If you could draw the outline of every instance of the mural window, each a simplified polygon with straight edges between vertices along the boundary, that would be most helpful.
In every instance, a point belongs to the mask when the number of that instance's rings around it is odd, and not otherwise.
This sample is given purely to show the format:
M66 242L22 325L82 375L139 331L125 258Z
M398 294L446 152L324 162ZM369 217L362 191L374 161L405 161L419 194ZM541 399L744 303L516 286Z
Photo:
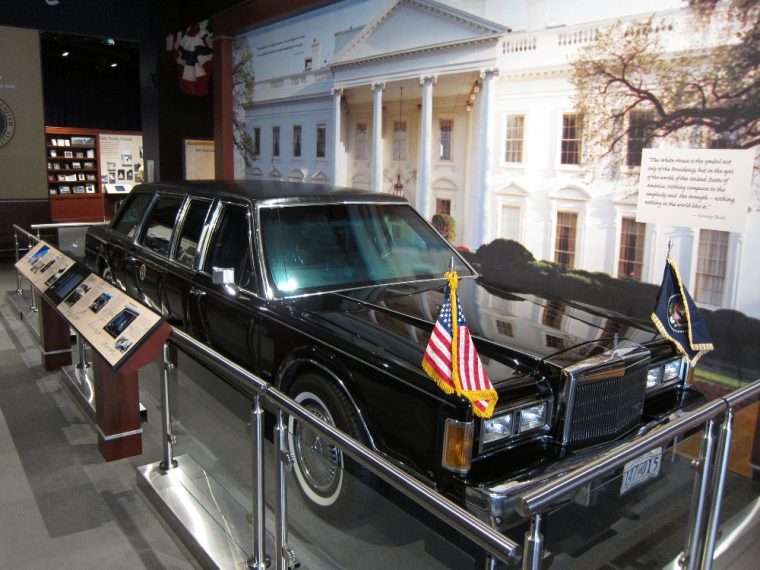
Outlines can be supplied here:
M622 219L618 272L618 277L624 277L641 282L642 274L646 224L637 222L631 217L626 217Z
M272 126L272 157L280 157L280 126Z
M500 320L496 320L496 328L498 333L504 336L510 337L514 337L513 331L513 327L511 322Z
M562 338L557 336L546 334L546 346L549 348L555 348L559 349L563 348Z
M651 111L632 111L629 115L629 127L627 145L627 165L632 167L641 165L642 157L642 149L650 147L651 141L651 128L654 118L654 113Z
M505 239L519 242L520 207L515 206L502 206L501 229L499 236Z
M716 230L701 230L700 232L694 297L696 301L712 305L721 306L725 287L728 251L728 232Z
M406 121L394 121L393 142L393 156L392 160L397 161L405 161L407 157L407 125Z
M254 127L253 131L252 142L252 153L254 157L260 157L261 131L260 127Z
M523 162L524 128L525 115L506 115L505 162L518 163Z
M577 213L569 212L558 212L556 232L554 261L562 267L567 269L574 267L576 252L577 220Z
M436 201L436 214L440 214L451 215L451 200L447 199L438 198Z
M301 147L302 133L302 129L301 125L293 125L293 157L301 157Z
M440 141L440 146L439 159L443 161L452 161L453 127L453 120L449 119L443 119L439 121Z
M356 123L355 146L355 160L368 160L368 127L367 123Z
M542 321L545 326L561 330L562 321L566 308L565 304L557 301L552 300L548 301L544 310Z
M317 125L316 135L316 158L322 158L326 157L326 125L322 124Z
M580 165L581 149L582 125L582 116L579 114L563 114L562 136L561 143L561 164L576 165Z

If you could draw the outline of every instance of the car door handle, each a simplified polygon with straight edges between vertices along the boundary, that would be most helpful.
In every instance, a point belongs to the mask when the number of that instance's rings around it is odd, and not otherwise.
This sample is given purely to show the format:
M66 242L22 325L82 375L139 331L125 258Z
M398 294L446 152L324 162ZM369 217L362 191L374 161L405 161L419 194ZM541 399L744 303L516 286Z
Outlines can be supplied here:
M125 258L125 262L131 264L135 264L138 260L136 257L132 256L129 256Z
M206 292L202 290L195 287L192 287L189 292L189 294L194 296L201 297L206 295Z

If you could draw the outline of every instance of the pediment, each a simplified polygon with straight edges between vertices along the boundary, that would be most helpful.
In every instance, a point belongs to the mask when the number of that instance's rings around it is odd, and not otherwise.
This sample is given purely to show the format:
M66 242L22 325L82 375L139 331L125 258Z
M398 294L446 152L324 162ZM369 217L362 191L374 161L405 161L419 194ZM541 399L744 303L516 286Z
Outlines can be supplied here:
M351 64L402 55L412 55L419 52L442 49L490 40L495 40L507 31L505 27L431 0L398 0L360 31L334 58L330 65L336 66Z

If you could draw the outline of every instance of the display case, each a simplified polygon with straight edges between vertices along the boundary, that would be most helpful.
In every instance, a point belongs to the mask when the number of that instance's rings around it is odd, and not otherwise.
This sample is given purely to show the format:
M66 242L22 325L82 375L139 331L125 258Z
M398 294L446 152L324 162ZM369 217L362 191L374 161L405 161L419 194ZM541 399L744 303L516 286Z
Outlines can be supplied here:
M47 178L50 197L51 221L56 222L84 222L103 221L109 219L113 213L113 204L104 195L100 175L98 130L60 127L46 127Z

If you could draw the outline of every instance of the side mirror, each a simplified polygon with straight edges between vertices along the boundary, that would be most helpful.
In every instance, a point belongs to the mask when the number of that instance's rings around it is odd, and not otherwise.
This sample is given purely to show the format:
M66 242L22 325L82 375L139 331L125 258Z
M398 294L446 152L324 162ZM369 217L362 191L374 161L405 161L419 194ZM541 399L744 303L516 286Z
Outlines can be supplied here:
M234 268L226 268L212 267L212 280L213 284L222 285L234 285L235 281L235 272Z

